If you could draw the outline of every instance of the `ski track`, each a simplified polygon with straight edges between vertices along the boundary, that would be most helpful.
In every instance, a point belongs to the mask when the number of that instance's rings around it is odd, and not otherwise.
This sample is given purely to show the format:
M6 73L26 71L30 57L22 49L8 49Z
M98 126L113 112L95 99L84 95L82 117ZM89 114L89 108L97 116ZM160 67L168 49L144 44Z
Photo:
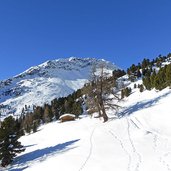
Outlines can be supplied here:
M143 127L142 123L136 118L138 117L134 117L135 119L139 124L140 125Z
M162 155L159 159L159 160L164 167L169 171L171 171L171 169L169 165L163 158L163 157Z
M159 160L164 167L169 171L171 171L171 167L170 166L166 161L167 160L163 158L166 158L169 154L169 152L162 154L159 159ZM165 140L167 139L163 139ZM165 141L165 142L166 142L167 141Z
M168 171L171 171L171 168L169 164L164 160L165 162L166 168L167 166ZM171 154L171 152L168 152L164 154L163 157L164 159L164 157L168 157L169 154Z
M168 164L164 158L165 156L166 158L168 154L169 156L169 152L168 152L164 154L159 156L159 161L163 167L164 166L168 171L171 171L170 165ZM153 137L153 141L154 147L153 145L154 152L159 152L158 149L159 148L157 144L158 144L158 140L160 143L159 139L159 136L155 133L150 131L154 138Z
M164 153L166 154L160 156L159 158L159 162L163 165L165 166L163 167L166 167L168 171L171 171L170 165L168 164L164 158L165 157L166 157L168 153ZM157 152L158 145L157 144L159 137L155 132L147 131L150 132L153 136L153 141L154 147L153 145L154 152ZM131 119L130 119L134 126L140 129L140 127ZM141 122L135 117L134 117L137 122L141 125Z
M153 140L154 147L153 148L155 152L157 148L157 142L158 138L157 135L153 134L154 137Z
M163 160L166 167L167 167L168 171L171 171L171 167L169 163L167 162L166 161L164 158L168 157L169 154L171 154L171 152L166 152L168 153L164 153L162 157Z
M121 147L125 153L128 157L128 165L127 170L130 171L131 162L132 162L131 156L127 150L126 149L122 141L121 142L121 138L120 140L116 134L115 135L113 131L109 130L108 132L112 135L114 139L115 139L120 143Z
M93 142L92 141L93 137L96 127L92 130L90 137L90 148L89 153L85 161L80 168L79 171L83 170L85 167L92 154L93 148Z
M136 154L138 160L136 166L135 171L139 171L140 165L142 163L142 159L141 156L137 151L133 142L132 137L131 139L130 128L130 124L128 119L126 116L127 126L128 136L130 143L132 147L133 153Z
M140 128L131 118L130 120L134 126L138 129L140 129Z

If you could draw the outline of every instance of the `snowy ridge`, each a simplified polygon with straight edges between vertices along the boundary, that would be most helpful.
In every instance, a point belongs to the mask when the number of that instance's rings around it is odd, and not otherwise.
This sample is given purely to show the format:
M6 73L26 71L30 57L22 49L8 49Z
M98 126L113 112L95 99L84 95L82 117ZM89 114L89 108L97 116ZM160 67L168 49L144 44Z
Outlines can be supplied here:
M9 114L20 115L24 106L26 105L30 107L28 110L32 110L33 105L43 105L44 103L48 103L55 98L59 97L63 97L69 95L74 91L82 87L88 80L90 76L90 71L94 65L100 64L102 63L106 64L106 70L112 73L113 70L119 68L111 63L106 61L93 58L81 58L71 57L71 58L52 60L53 61L48 61L44 63L34 67L32 67L20 74L12 78L0 82L0 111L2 118Z

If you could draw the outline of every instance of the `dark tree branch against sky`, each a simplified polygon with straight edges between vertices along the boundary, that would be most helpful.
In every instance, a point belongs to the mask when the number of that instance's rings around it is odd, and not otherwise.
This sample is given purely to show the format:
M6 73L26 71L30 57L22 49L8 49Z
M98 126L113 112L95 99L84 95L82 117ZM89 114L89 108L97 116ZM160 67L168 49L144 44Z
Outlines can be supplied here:
M128 67L133 63L141 62L144 57L155 58L160 54L167 55L171 50L171 11L170 13L171 4L171 0L1 0L0 5L0 80L16 75L34 65L37 65L48 60L73 56L80 57L88 57L103 58L113 62L123 69Z

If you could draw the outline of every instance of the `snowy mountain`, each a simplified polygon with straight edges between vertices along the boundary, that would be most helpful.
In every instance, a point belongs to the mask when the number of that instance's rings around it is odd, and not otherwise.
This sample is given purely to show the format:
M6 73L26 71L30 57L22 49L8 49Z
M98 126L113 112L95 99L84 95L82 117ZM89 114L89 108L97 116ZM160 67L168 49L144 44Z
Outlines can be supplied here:
M171 90L169 86L160 90L153 88L148 91L145 87L141 93L140 88L134 85L142 85L143 82L142 77L137 77L132 83L129 79L128 74L118 79L118 82L132 89L130 94L116 104L121 106L116 115L115 111L111 108L108 108L106 112L109 117L108 121L104 123L101 119L97 118L95 113L91 116L86 113L86 106L84 106L84 115L80 115L79 118L74 121L66 122L62 123L58 120L47 124L41 125L36 133L27 134L19 139L26 148L26 150L15 157L11 165L5 168L0 167L0 170L5 171L19 171L23 170L28 171L35 171L40 170L44 171L49 170L53 171L57 170L66 171L97 171L111 171L115 170L120 171L149 171L153 170L158 171L171 171L171 128L170 124L171 116L171 110L170 106L171 96ZM68 78L63 80L68 80L73 72L78 74L81 73L82 69L88 73L91 65L89 64L84 67L78 67L76 70L71 67L65 67L67 68L54 67L54 71L51 67L48 67L48 72L41 77L49 79L51 78ZM25 76L16 76L22 78L25 83L24 77L29 78L36 79L38 74L46 70L44 69L47 65L48 62L38 66L39 72L29 75L28 73L35 69L32 68L22 73ZM154 64L155 69L160 73L160 69L166 66L164 62L160 66L160 68ZM111 71L111 66L108 66L106 70ZM55 72L57 68L57 72L61 71L59 76ZM66 61L72 61L74 58L70 58ZM170 58L166 64L171 64ZM78 80L76 78L71 80L73 81ZM115 104L115 100L111 101ZM86 82L88 80L84 78Z
M57 121L41 126L38 132L21 137L20 140L27 150L16 157L12 165L5 169L9 171L23 170L28 171L35 171L40 170L44 171L49 170L53 171L57 170L64 171L105 171L111 171L115 170L120 171L149 171L153 170L158 171L171 171L171 125L170 127L171 113L170 103L171 99L171 91L168 87L161 91L157 91L154 89L150 91L146 90L141 93L138 88L134 88L131 95L118 104L122 107L119 112L119 118L115 118L113 114L114 112L112 109L107 112L110 117L109 121L105 123L98 119L86 116L79 120L62 123ZM133 83L129 83L129 87L134 87L134 84L141 84L143 80L138 80Z
M40 65L33 67L18 75L14 77L0 82L0 110L1 116L5 116L9 114L20 115L24 106L27 105L27 110L32 110L33 105L37 105L41 106L45 103L50 103L51 100L58 97L62 97L66 96L70 94L74 91L82 87L89 79L91 70L94 65L98 65L102 63L106 64L106 70L111 73L114 70L118 68L118 67L111 63L106 61L93 58L82 58L70 57L70 58L54 60L48 61Z

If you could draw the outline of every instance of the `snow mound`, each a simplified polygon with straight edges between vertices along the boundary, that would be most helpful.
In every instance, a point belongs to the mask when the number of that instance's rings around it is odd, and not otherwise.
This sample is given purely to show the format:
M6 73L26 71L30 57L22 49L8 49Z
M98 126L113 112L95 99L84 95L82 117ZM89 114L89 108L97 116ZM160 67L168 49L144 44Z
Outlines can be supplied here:
M73 114L64 114L60 116L59 119L63 119L62 118L67 116L75 118L75 115Z

